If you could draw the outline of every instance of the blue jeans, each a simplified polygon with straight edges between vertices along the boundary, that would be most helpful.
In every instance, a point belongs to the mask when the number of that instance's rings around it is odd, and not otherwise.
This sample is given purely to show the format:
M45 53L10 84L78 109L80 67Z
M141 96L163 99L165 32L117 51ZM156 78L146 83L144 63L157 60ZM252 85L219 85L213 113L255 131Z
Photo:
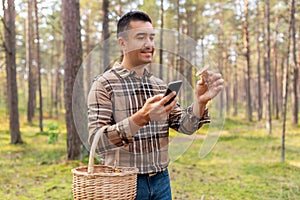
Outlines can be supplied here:
M153 176L143 175L138 175L137 180L137 191L136 200L171 200L172 198L171 192L170 181L168 170L167 168L166 170Z

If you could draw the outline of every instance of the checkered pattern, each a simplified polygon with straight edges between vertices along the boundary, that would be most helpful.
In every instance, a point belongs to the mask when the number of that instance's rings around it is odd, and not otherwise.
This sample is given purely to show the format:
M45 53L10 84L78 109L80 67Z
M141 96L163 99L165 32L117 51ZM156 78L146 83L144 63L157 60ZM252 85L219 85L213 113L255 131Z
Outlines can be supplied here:
M131 124L129 117L142 108L147 99L155 95L164 93L167 86L163 81L155 77L145 69L143 77L137 77L134 71L128 71L119 64L115 63L112 69L96 77L91 88L88 98L89 141L91 143L96 133L102 128L104 131L100 138L98 146L98 151L101 155L102 160L104 165L113 165L115 160L115 150L118 148L120 152L120 158L119 162L120 166L138 167L141 174L159 172L166 168L169 163L168 149L169 135L169 127L186 134L192 134L204 124L210 121L207 109L203 118L198 119L191 115L191 106L186 109L182 109L178 103L166 121L151 121L143 127L142 126L136 134L131 131Z

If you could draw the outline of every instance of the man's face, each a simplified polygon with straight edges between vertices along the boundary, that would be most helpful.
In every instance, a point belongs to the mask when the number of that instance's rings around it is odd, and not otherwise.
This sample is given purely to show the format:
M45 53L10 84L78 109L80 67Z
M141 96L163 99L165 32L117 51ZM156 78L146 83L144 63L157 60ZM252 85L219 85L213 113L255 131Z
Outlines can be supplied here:
M154 37L155 35L153 27L151 23L150 22L140 21L131 21L129 30L126 34L126 38L123 38L123 49L125 52L126 60L127 58L134 67L146 64L151 63L155 52L154 41Z

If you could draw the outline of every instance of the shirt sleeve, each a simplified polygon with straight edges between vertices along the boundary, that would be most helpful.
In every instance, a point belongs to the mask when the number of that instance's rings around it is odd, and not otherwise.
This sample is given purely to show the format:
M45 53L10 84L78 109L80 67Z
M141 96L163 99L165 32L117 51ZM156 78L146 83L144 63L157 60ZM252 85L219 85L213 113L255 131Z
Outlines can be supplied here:
M102 129L102 132L99 139L97 151L103 152L117 148L122 146L125 144L132 142L133 134L131 131L129 117L117 123L113 120L113 107L111 99L111 95L101 82L100 80L93 81L93 83L89 93L87 102L88 110L88 117L89 139L89 144L91 145L96 134Z
M210 119L208 110L206 107L204 114L202 118L195 117L192 113L192 105L185 109L181 108L181 107L178 103L171 113L169 117L169 126L175 130L182 133L190 135L192 134L200 128L206 123L210 123Z

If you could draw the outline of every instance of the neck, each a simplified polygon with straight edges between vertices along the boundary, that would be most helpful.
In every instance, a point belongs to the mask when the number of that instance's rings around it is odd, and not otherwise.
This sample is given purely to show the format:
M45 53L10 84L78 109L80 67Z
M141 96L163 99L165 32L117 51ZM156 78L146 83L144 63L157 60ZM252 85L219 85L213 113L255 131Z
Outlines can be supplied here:
M124 57L122 62L121 65L125 68L130 71L135 71L137 75L141 77L142 76L143 76L144 71L146 64L142 65L136 66L132 63L130 62Z

